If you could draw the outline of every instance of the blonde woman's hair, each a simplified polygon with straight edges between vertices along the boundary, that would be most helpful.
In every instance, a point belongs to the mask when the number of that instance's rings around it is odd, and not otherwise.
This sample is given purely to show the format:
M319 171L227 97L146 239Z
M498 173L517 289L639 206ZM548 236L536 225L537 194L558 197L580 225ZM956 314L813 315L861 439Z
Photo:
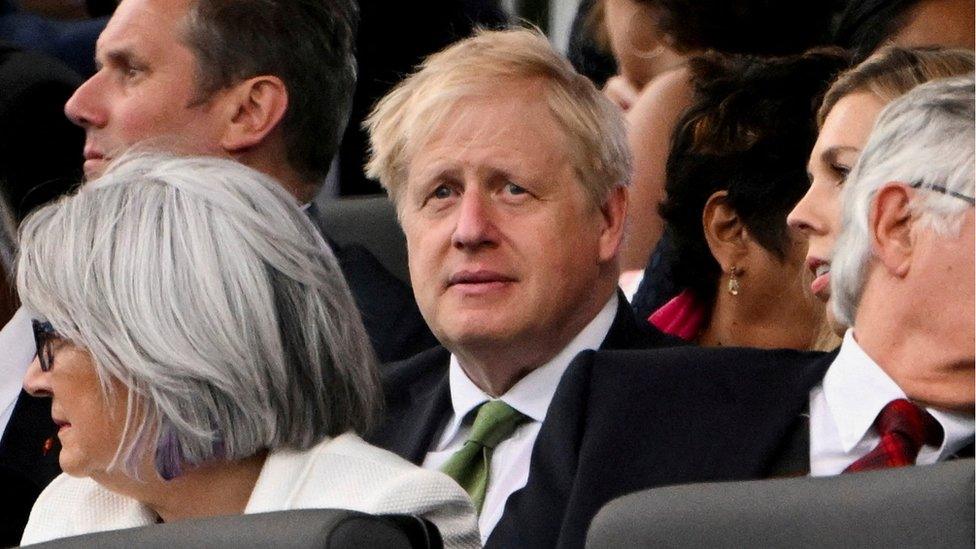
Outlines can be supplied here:
M964 75L974 71L974 52L970 50L929 47L908 48L893 46L888 46L879 50L864 61L841 74L829 88L819 109L817 119L821 127L826 117L840 99L852 94L865 92L873 94L886 103L898 98L917 86L934 79Z

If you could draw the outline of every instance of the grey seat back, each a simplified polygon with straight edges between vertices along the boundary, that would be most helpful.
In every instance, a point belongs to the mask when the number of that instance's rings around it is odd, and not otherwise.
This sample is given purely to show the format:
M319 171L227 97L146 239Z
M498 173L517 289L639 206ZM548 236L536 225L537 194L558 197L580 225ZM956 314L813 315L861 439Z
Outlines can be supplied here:
M409 285L409 279L405 237L397 220L395 208L385 195L358 198L321 198L316 202L322 217L326 234L341 245L350 244L360 244L373 254L383 265L389 271Z
M95 547L107 549L126 549L134 547L153 549L200 549L265 548L272 549L339 548L398 549L429 548L435 549L443 546L439 533L434 525L423 519L407 515L387 515L375 516L348 510L326 509L306 509L267 513L186 520L179 522L69 537L32 546L40 548L63 549L85 549Z
M593 520L587 538L587 548L659 547L663 548L742 547L824 548L829 547L881 547L974 548L974 460L965 459L940 464L818 478L801 478L690 485L653 489L624 496L608 503Z

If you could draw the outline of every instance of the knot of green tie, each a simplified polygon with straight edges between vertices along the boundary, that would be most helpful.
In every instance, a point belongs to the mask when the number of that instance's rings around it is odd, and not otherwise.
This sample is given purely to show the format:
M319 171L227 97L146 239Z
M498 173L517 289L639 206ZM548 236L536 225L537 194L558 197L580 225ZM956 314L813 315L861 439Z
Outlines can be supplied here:
M455 479L470 495L479 514L483 505L488 482L491 454L494 448L503 441L511 436L515 429L528 418L501 400L487 401L480 406L468 437L461 449L454 453L442 467L441 471Z

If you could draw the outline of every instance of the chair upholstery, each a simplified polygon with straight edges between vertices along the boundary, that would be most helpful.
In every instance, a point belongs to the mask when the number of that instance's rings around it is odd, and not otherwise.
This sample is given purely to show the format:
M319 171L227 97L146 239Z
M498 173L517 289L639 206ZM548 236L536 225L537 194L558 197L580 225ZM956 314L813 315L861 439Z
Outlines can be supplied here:
M974 541L974 460L965 459L939 464L837 476L689 485L653 489L624 496L608 503L593 520L587 538L587 548L648 547L694 548L703 547L879 547L973 548Z
M179 522L69 537L31 546L39 548L64 549L84 549L95 547L102 549L127 549L133 547L149 549L200 549L273 548L277 549L324 548L356 548L385 549L442 548L443 544L437 528L428 521L417 517L405 515L386 515L376 516L348 510L328 509L305 509L288 511L187 520Z
M362 245L378 259L387 270L409 285L409 279L405 237L397 220L394 207L385 195L357 198L320 198L316 202L324 222L324 231L340 245L355 244Z

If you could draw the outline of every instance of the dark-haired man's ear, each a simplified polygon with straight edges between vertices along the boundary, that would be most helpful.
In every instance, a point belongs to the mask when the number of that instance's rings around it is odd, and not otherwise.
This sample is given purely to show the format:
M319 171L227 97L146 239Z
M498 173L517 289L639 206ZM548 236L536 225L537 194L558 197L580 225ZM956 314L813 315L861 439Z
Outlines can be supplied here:
M705 239L713 256L719 264L726 268L730 266L742 266L744 259L748 252L746 233L740 217L728 202L728 192L723 190L715 192L708 198L702 213L702 220Z
M912 230L912 218L911 203L912 195L915 191L901 184L895 183L887 183L878 190L871 205L869 215L869 226L872 248L878 261L891 276L902 278L908 274L911 263L913 245L915 239Z
M232 115L221 140L221 147L230 154L240 153L259 145L280 125L288 106L288 98L287 89L282 80L274 76L264 75L251 78L237 84L228 93L229 108Z

